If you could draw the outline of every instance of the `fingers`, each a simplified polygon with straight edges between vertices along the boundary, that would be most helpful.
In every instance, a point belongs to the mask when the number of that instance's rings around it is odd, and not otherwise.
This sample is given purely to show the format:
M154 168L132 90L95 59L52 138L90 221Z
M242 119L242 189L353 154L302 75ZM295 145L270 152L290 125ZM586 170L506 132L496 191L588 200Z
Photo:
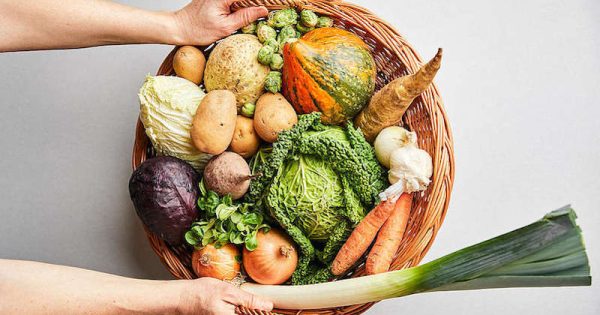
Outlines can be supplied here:
M272 302L258 297L235 287L232 285L228 292L224 298L226 301L235 305L243 306L250 309L269 311L273 310L273 304Z
M259 18L264 17L268 15L268 10L264 7L252 7L241 9L231 14L229 17L232 21L232 23L236 29L240 28L249 24ZM226 1L230 0L223 0Z

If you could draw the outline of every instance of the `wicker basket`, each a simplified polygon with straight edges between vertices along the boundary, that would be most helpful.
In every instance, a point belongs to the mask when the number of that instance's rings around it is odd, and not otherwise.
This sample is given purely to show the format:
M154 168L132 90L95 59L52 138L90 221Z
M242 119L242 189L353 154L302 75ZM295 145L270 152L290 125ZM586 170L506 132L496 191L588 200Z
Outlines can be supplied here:
M433 85L416 99L403 118L404 125L418 134L419 147L429 152L433 159L433 173L431 185L422 195L415 196L405 236L392 265L393 270L417 265L429 249L442 222L448 206L454 175L454 162L452 138L449 125L437 87ZM319 14L331 16L334 20L336 27L344 28L358 35L370 46L377 65L377 89L399 76L414 72L422 64L422 60L414 50L394 28L370 12L358 6L340 1L309 0L242 0L233 5L234 9L253 6L263 5L272 10L290 6L312 10ZM191 279L195 277L191 267L191 252L187 246L171 247L167 245L155 235L146 230L151 246L171 273L178 279ZM141 122L138 120L133 151L132 163L134 169L153 153ZM274 310L273 313L288 314L361 314L371 307L373 303L331 309L311 310ZM173 75L172 60L175 49L166 58L158 70L158 75ZM238 314L268 314L238 307ZM364 274L364 268L361 266L348 276L360 276Z

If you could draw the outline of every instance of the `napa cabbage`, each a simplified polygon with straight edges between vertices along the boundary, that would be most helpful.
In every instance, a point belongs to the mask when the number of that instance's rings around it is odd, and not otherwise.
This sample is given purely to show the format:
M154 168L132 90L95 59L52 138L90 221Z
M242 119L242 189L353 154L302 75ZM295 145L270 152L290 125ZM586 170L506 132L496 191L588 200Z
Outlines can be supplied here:
M190 134L192 119L199 105L205 94L197 85L185 79L172 76L147 76L145 81L138 94L140 105L140 118L145 128L145 131L153 146L159 155L165 155L177 157L188 162L198 171L202 171L211 156L196 149L192 142Z

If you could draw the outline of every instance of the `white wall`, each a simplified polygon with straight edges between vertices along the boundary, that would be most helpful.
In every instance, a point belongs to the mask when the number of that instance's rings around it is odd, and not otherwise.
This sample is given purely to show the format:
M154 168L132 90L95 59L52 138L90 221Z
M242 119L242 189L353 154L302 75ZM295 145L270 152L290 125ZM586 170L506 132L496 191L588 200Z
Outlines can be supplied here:
M571 202L578 212L586 240L594 277L600 267L600 184L599 80L600 66L600 2L592 0L558 1L515 1L405 1L361 0L356 3L367 7L398 28L425 58L432 56L438 46L444 48L443 66L436 80L446 105L455 137L456 178L452 200L445 222L426 261L534 221L550 210ZM130 173L130 155L137 110L136 92L147 73L154 73L170 46L123 46L66 51L0 54L0 146L2 154L0 161L0 257L37 260L77 266L129 276L161 279L170 277L147 244L128 197L127 184ZM369 314L525 314L600 314L599 286L589 288L517 289L425 294L376 304ZM155 1L122 1L149 9L176 9L186 1Z

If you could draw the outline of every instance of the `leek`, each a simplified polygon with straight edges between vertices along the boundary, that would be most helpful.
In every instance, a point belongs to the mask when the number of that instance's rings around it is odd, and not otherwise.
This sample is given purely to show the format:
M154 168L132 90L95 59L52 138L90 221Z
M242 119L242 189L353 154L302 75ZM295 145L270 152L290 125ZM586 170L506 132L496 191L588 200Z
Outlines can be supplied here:
M312 285L290 286L259 285L245 282L241 289L271 299L276 307L282 309L306 309L327 308L371 302L424 292L458 290L472 290L492 288L566 286L586 286L591 284L590 270L580 229L575 222L576 213L568 206L549 213L540 220L529 225L483 242L463 249L417 267L368 276Z

